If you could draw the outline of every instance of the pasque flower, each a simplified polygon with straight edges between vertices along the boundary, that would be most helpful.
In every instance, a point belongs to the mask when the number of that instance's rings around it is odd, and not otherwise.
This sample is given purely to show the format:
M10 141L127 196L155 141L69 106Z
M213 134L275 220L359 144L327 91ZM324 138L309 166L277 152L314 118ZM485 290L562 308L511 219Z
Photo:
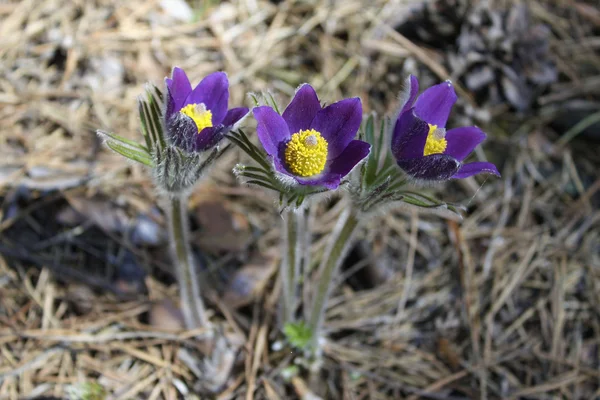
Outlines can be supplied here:
M227 75L222 72L214 72L207 76L193 89L186 74L181 68L174 67L171 78L165 78L167 88L166 101L166 107L164 115L164 121L167 139L174 145L188 152L200 152L209 149L217 144L229 130L233 128L248 112L248 108L241 107L228 110L229 86Z
M463 163L464 159L471 153L478 144L485 140L486 134L475 126L454 128L446 131L445 126L452 108L457 99L453 86L449 81L430 87L417 97L418 89L418 79L412 75L408 78L404 96L404 102L397 118L392 136L392 153L401 169L414 179L429 181L440 181L450 179L460 179L481 173L488 173L501 176L493 163L485 162Z
M293 184L317 186L322 186L329 189L335 189L339 186L341 179L345 176L362 160L369 154L370 147L368 143L354 139L362 121L362 106L359 98L348 98L322 108L315 91L310 85L304 84L297 91L291 102L281 116L270 106L262 106L252 109L257 122L257 134L261 143L272 162L274 169L280 178Z

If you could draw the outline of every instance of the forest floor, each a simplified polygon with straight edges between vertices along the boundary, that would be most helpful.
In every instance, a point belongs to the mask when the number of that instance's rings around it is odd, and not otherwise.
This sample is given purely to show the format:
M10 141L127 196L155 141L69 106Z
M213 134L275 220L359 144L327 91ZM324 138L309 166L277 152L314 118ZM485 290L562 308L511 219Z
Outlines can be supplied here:
M600 21L600 12L594 0L530 1L527 15L510 0L495 2L493 7L477 2L449 0L425 4L416 0L273 1L257 0L208 1L26 0L1 2L0 6L0 398L174 399L181 398L256 399L568 399L600 399ZM461 222L409 210L392 210L368 221L347 261L327 311L324 371L317 383L295 364L296 355L284 346L277 321L280 287L276 279L281 222L272 198L263 191L238 184L230 170L242 156L237 150L228 152L190 197L189 209L194 249L201 260L211 318L240 349L226 373L220 393L205 397L201 367L204 350L195 338L205 332L183 330L177 309L178 293L166 249L165 221L147 170L103 148L95 133L97 128L141 141L136 102L148 80L160 86L174 65L186 69L193 83L214 70L226 70L230 81L230 105L251 105L246 93L268 90L285 106L299 84L309 81L329 104L345 96L361 96L365 112L393 113L404 78L411 72L419 77L423 87L452 78L460 98L449 125L478 124L489 136L475 156L498 164L503 178L475 177L426 189L441 199L463 204L467 210ZM334 195L315 211L313 252L317 261L343 205ZM461 62L476 59L476 68ZM507 40L498 45L497 32ZM484 25L492 20L495 31Z

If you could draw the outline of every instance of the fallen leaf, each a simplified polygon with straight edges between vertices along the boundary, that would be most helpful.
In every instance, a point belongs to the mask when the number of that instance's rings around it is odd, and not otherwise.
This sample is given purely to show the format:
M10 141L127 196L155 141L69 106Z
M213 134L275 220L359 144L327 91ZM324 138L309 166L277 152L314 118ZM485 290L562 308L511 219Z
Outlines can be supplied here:
M200 231L197 236L197 241L204 251L213 253L224 252L239 252L245 250L250 243L251 235L251 227L246 217L240 213L234 211L229 207L225 201L219 201L211 200L199 204L195 211L196 218L200 226Z
M149 312L149 324L154 327L168 331L179 331L184 329L185 324L183 315L179 307L178 307L170 300L165 298L153 304Z
M222 297L225 304L233 308L237 308L248 304L258 295L262 292L271 277L277 269L276 257L268 257L260 256L250 262L234 272L226 286Z

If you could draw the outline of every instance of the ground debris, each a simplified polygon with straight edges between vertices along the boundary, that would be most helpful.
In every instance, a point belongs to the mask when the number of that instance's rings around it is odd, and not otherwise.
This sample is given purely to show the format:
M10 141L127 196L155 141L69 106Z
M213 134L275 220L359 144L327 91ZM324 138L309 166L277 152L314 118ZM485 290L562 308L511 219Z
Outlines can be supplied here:
M277 1L179 2L172 10L166 1L118 1L17 0L0 4L0 202L0 399L65 398L70 388L99 385L109 398L144 399L201 398L202 374L213 373L222 399L347 399L596 398L599 390L600 348L600 186L597 144L600 74L597 7L593 0L530 1L527 19L520 6L509 12L483 12L467 1ZM366 268L360 259L349 259L347 273L337 284L328 310L325 369L314 388L298 360L299 356L284 345L277 319L280 286L273 272L277 269L281 218L273 210L274 200L262 192L237 185L230 171L241 155L232 150L219 161L207 182L193 192L190 204L194 248L204 269L212 320L226 335L228 348L207 366L205 342L212 332L179 330L177 311L178 300L164 235L164 221L147 170L103 149L94 132L98 128L140 140L135 100L147 79L159 85L175 64L187 70L194 81L215 69L227 71L231 85L230 104L248 105L246 92L267 90L284 103L300 83L312 82L325 103L348 95L361 96L365 112L394 112L406 73L416 73L424 86L453 78L461 100L457 119L479 124L489 135L488 146L475 155L501 164L502 180L469 179L430 189L468 207L462 223L395 210L368 223L360 237L375 250L367 253L381 261L365 280L349 272ZM318 209L312 250L317 264L327 236L340 210L325 204ZM496 21L501 38L480 21L468 21L474 14ZM492 89L500 105L485 104Z

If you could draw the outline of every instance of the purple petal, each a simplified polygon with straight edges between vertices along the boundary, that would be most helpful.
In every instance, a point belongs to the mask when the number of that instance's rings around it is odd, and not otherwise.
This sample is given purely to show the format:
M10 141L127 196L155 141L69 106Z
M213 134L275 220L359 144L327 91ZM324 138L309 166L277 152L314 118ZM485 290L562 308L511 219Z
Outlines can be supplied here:
M237 123L249 113L249 109L245 107L234 108L229 110L223 119L222 123L225 127L229 127L233 126Z
M445 127L447 121L452 107L457 100L457 96L450 81L447 81L431 87L424 91L417 99L414 106L416 115L428 123L440 127Z
M169 92L170 92L174 102L173 105L174 109L178 111L181 107L182 108L186 99L192 90L190 82L186 74L182 69L178 67L174 67L172 73L172 78L165 78L166 85Z
M354 138L360 126L362 119L362 106L359 98L348 98L330 105L319 111L317 113L310 127L321 133L322 137L328 142L328 160L332 160L338 156Z
M169 121L173 116L175 113L179 112L180 108L177 108L176 102L175 101L171 93L171 90L168 86L166 90L165 109L165 121Z
M416 116L414 110L401 114L396 123L392 136L392 142L391 147L392 153L396 159L406 159L419 158L423 157L425 144L429 130L428 124Z
M266 106L261 106L253 109L254 116L257 121L257 135L267 154L273 157L278 157L278 153L281 142L287 142L290 138L290 133L287 125L284 119L270 107Z
M221 125L220 126L204 128L201 132L197 133L194 138L194 151L204 151L213 147L219 143L223 139L226 128Z
M414 101L419 89L419 85L418 80L415 76L411 75L406 79L405 85L403 89L400 94L400 107L399 116L410 109L413 105Z
M278 172L289 176L294 178L298 178L296 176L287 170L284 160L282 156L273 156L272 158L274 169Z
M473 162L471 163L463 164L458 172L451 177L454 179L461 179L465 178L481 173L487 173L492 174L498 177L501 176L497 169L495 165L489 162Z
M322 186L328 189L333 190L339 186L342 176L339 174L325 170L323 173L313 177L303 177L297 176L287 170L286 166L285 166L281 157L273 157L273 164L276 171L292 178L299 184L305 186Z
M288 125L290 133L296 133L302 130L308 130L317 113L321 108L316 92L309 84L303 84L297 91L294 97L283 113L282 116Z
M229 95L227 74L221 72L215 72L205 77L194 89L185 100L184 105L191 104L198 104L203 103L212 114L212 123L214 127L221 124L227 112L227 108Z
M337 174L344 178L356 165L366 157L367 157L370 151L370 144L359 140L352 140L338 157L332 161L329 167L329 172Z
M474 149L477 145L485 140L486 134L477 127L458 127L450 130L446 132L447 148L443 153L454 157L460 161L464 160Z
M339 174L328 172L330 173L324 173L319 176L315 178L305 178L295 177L298 182L302 185L311 186L321 186L326 188L330 190L334 190L338 188L342 178L343 177Z
M399 159L397 162L401 169L408 175L415 179L431 181L441 181L449 179L454 176L461 166L460 162L454 158L450 156L442 154L435 154L427 156L413 159Z

